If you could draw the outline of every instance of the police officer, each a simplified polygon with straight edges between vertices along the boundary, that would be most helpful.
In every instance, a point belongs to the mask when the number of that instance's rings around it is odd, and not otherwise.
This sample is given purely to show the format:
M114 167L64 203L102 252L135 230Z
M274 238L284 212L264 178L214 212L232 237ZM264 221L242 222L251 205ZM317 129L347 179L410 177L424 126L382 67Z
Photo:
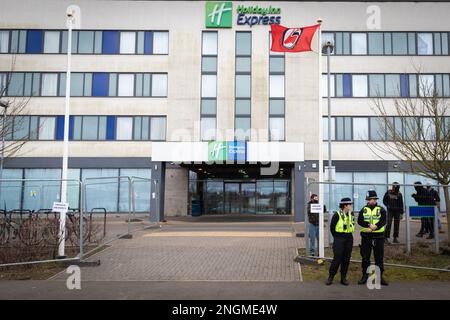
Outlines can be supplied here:
M334 255L332 263L329 270L329 276L326 282L326 285L331 285L340 265L341 277L341 284L347 286L349 283L346 278L351 256L353 245L353 233L355 229L355 217L352 211L352 200L349 198L342 198L339 205L340 210L333 215L330 225L330 230L334 238L333 247L333 253Z
M386 212L384 208L378 205L377 201L378 199L377 193L373 190L369 190L366 195L367 205L360 210L358 218L358 223L361 227L361 241L360 250L362 258L362 277L357 284L365 284L368 279L367 269L370 265L371 250L374 250L375 265L379 267L381 274L381 285L388 285L387 281L383 278L384 266L383 267L384 252L384 233L386 222Z

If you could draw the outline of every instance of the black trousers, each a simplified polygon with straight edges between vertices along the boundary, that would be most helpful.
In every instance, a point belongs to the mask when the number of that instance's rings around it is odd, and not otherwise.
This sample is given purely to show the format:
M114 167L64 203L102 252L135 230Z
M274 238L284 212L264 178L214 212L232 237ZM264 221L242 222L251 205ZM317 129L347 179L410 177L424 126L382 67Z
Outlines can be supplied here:
M370 261L372 249L373 249L375 261L375 265L379 267L382 274L384 271L384 262L383 264L384 256L384 237L378 237L378 234L375 238L371 235L361 234L361 240L360 251L362 258L362 271L363 275L367 275L366 272L371 263Z
M421 226L420 233L426 234L424 233L429 233L432 235L434 235L434 218L421 218Z
M394 219L394 226L393 235L394 239L399 237L400 217L401 216L400 212L396 211L388 211L387 219L387 223L385 231L385 238L390 238L391 230L392 226L392 222Z
M353 246L353 237L347 237L335 236L333 244L333 253L334 255L329 271L330 276L335 276L337 273L340 266L341 277L344 278L346 277L351 257L352 250Z

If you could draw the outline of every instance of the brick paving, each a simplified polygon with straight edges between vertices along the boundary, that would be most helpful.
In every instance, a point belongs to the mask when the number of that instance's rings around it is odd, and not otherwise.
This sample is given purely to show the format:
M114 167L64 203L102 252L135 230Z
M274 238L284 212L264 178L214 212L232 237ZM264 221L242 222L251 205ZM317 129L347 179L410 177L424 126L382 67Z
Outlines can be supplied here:
M158 230L147 230L134 233L133 239L124 239L113 242L111 247L95 256L89 260L101 260L101 265L97 267L86 267L82 269L82 281L148 280L161 281L215 280L230 281L300 281L299 265L293 261L296 254L296 248L304 246L304 239L295 237L293 225L288 217L284 221L277 221L233 223L213 221L212 223L194 222L187 220L178 220L170 221ZM198 235L199 231L207 232L207 235ZM56 279L62 279L66 277L63 273Z

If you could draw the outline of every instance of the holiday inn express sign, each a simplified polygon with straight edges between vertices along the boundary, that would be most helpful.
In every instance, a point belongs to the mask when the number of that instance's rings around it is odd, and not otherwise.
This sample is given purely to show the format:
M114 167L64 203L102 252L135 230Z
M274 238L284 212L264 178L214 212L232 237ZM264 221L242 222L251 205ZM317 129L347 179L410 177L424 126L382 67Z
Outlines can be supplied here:
M236 11L237 15L237 19L236 21L237 25L247 25L251 26L256 25L260 25L281 24L281 16L279 16L281 9L277 7L256 5L250 6L238 5ZM232 28L233 14L233 5L231 1L206 2L205 11L205 22L206 28Z

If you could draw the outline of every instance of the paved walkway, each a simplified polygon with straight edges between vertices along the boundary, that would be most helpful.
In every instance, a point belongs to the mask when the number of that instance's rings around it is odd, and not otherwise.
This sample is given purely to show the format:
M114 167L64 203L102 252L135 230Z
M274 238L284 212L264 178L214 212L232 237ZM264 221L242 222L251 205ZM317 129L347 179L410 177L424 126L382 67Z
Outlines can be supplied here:
M67 290L66 285L67 274L61 273L48 281L0 281L0 299L350 299L450 299L450 283L394 283L379 290L369 290L364 286L353 284L348 288L337 284L327 288L322 282L302 282L300 265L294 262L297 248L305 246L304 239L295 236L296 232L302 232L303 224L292 224L292 217L264 217L260 220L253 217L218 217L182 218L171 219L160 228L134 232L132 239L122 239L114 241L111 247L90 258L90 261L101 260L101 265L97 267L85 267L81 269L82 290Z
M296 254L296 249L300 246L304 246L303 239L295 237L294 230L290 221L290 217L285 217L280 221L279 217L274 217L274 221L258 221L236 222L218 221L219 217L214 217L210 220L197 221L178 219L170 220L162 226L160 230L151 229L134 233L133 239L124 239L118 240L109 248L88 260L101 260L101 266L93 268L82 268L82 277L84 281L96 280L100 281L153 280L171 281L202 280L251 281L300 281L299 265L293 261ZM64 274L55 279L65 278Z

